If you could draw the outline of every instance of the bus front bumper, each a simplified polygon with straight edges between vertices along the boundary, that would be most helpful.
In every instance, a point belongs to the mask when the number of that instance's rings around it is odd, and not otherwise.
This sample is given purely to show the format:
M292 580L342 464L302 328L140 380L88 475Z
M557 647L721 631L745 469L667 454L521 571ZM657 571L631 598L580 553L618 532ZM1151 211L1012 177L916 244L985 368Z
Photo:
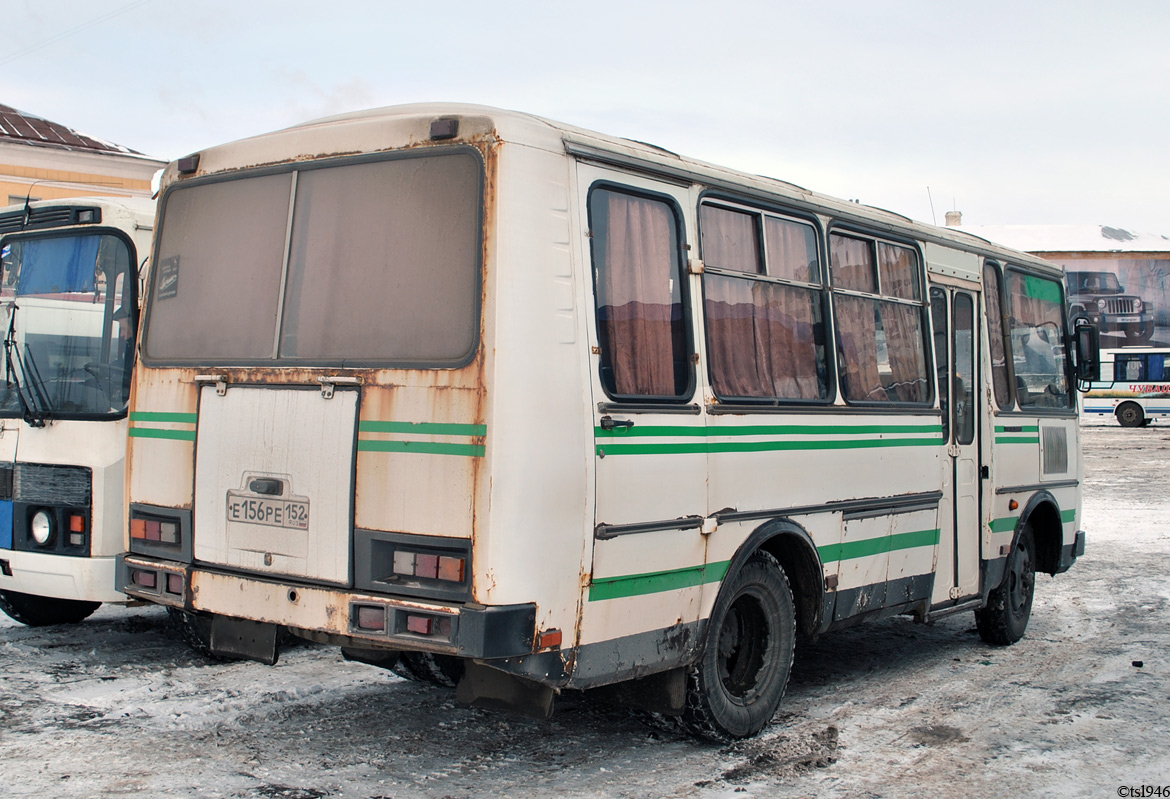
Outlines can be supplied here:
M473 604L451 604L357 593L344 588L331 588L228 573L137 555L119 556L116 585L131 597L185 610L237 618L309 632L315 640L326 638L344 646L439 653L484 660L518 657L536 652L535 604L488 606Z
M0 549L0 591L9 591L36 596L89 602L126 603L130 598L115 589L116 557L80 557L16 550Z

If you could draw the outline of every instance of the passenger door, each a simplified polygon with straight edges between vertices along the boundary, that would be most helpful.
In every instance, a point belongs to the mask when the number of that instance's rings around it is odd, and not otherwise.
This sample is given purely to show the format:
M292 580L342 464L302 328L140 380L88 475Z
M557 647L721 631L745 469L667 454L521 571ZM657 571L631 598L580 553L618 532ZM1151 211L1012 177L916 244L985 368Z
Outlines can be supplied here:
M944 604L976 594L979 588L979 557L981 485L978 354L979 334L976 312L979 304L971 291L937 288L930 289L936 360L947 454L943 462L943 497L939 506L940 538L932 605Z

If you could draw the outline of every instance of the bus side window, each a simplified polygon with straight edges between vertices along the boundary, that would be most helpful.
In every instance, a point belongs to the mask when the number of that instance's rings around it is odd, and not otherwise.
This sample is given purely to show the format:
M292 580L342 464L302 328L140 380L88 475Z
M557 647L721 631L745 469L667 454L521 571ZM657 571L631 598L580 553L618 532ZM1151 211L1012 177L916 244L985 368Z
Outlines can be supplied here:
M671 205L663 201L609 189L595 189L590 196L589 206L596 299L601 381L607 393L616 398L659 399L683 399L691 393L692 369L690 365L677 218Z
M811 224L705 202L700 208L705 324L712 389L720 400L824 400L829 398L822 318L822 300L816 230Z
M926 403L932 399L925 355L924 306L921 295L918 254L910 248L855 236L831 233L829 237L830 259L842 389L846 400L853 402Z

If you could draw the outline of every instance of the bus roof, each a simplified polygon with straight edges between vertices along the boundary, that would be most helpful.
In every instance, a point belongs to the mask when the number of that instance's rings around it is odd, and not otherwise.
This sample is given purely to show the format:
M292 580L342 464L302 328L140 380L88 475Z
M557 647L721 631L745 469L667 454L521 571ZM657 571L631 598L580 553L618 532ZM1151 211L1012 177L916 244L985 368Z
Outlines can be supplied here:
M458 119L457 137L441 140L441 144L492 140L576 155L581 158L707 185L769 202L788 203L878 231L981 254L989 258L1021 264L1059 277L1063 271L1059 265L994 243L964 231L921 223L893 212L821 194L778 179L743 172L679 155L651 144L611 136L525 113L469 104L427 103L377 108L321 118L280 130L199 151L195 171L181 175L176 161L167 166L162 181L163 190L179 179L330 157L342 157L433 144L429 127L435 119Z

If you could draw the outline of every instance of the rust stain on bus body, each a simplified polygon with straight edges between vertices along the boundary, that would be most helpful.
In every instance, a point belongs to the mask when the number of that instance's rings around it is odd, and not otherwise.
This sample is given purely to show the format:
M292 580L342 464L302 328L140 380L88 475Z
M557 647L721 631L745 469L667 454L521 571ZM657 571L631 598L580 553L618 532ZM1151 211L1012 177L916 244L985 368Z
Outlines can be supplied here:
M168 393L167 410L197 412L201 387L196 376L212 375L222 378L230 392L233 386L270 387L318 385L321 377L342 376L361 378L359 419L441 422L487 425L488 394L486 377L491 346L489 332L494 326L489 298L492 294L494 237L493 233L497 207L497 167L501 143L495 129L481 129L472 136L438 142L417 141L375 152L388 152L426 147L472 146L480 152L484 165L478 345L468 365L455 369L429 368L362 368L319 366L178 367L163 365L157 368L140 368L134 387L135 395L149 396L149 410L163 407L161 403ZM474 551L473 563L482 563L478 530L491 493L485 456L470 458L471 517L469 521ZM364 151L347 151L298 156L288 159L174 177L172 183L181 183L192 178L239 173L258 168L368 154ZM396 411L403 393L415 393L408 417L399 417ZM490 586L480 586L473 576L471 593L476 600L486 599ZM132 469L137 465L137 448L132 447L127 466ZM426 408L420 412L416 392L426 392ZM491 430L486 437L474 437L469 443L485 446ZM354 487L355 510L361 501L356 483ZM191 462L192 496L194 466ZM179 506L189 510L191 501Z

